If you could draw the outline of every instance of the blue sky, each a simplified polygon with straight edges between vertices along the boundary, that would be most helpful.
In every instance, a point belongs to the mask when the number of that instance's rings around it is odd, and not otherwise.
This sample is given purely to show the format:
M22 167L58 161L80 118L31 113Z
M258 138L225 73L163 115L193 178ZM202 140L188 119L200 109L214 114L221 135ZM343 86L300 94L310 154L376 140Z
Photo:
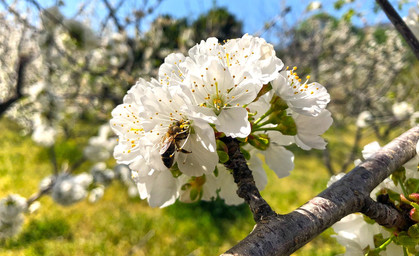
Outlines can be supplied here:
M288 25L292 25L313 14L313 12L307 13L306 8L311 1L305 0L214 0L164 0L156 11L155 15L168 13L177 18L186 17L190 19L195 19L201 14L207 12L215 4L220 7L226 7L229 11L235 15L237 19L243 21L244 29L244 33L254 34L262 29L265 23L274 19L281 11L285 5L291 7L291 11L286 17L286 21ZM342 10L338 11L333 8L333 4L337 0L326 0L320 1L323 6L323 10L335 16L340 16L350 7L362 12L366 18L363 21L354 17L354 24L361 25L365 22L370 25L382 22L388 22L387 18L382 11L376 14L373 11L375 1L357 0L350 4ZM403 10L399 11L400 15L405 16L409 8L416 5L416 1L412 1L404 6ZM278 41L273 33L265 33L263 36L269 41ZM397 6L397 1L390 1L395 6ZM148 22L151 22L151 18Z
M311 1L305 0L163 0L155 12L144 21L142 25L145 31L156 15L169 14L174 17L179 18L187 17L191 21L211 9L214 5L227 8L229 12L234 14L238 20L243 21L243 32L253 34L259 31L263 31L264 24L274 19L280 13L284 6L290 6L292 11L285 16L287 26L291 26L313 14L313 12L307 13L306 8ZM356 0L341 11L338 11L333 8L333 4L337 0L322 0L323 10L338 17L350 7L362 12L365 19L362 20L355 18L354 23L361 26L365 22L370 25L382 22L388 22L387 18L381 10L378 14L373 13L373 8L375 1ZM71 17L76 12L80 3L89 0L75 0L69 1L64 0L65 6L61 8L67 17ZM99 16L107 14L106 10L99 8L103 1L97 0L89 7L95 9ZM262 34L265 39L274 43L279 42L273 31ZM399 11L401 16L405 16L409 8L417 4L417 0L411 0L409 4L405 5L404 9ZM44 0L39 2L46 8L54 4L57 0ZM143 1L137 0L128 1L131 5L140 6ZM392 6L397 6L397 1L391 0ZM120 1L112 0L108 1L114 4ZM125 12L131 12L131 9L126 8ZM148 0L150 4L157 0ZM283 24L281 19L278 24Z

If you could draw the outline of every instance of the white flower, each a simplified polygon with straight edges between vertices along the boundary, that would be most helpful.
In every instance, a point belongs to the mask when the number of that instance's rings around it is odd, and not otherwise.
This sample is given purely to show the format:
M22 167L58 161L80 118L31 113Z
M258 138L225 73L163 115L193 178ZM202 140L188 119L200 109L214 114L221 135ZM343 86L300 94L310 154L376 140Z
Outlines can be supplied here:
M378 224L369 224L365 222L362 214L354 213L356 214L351 214L343 218L332 226L337 235L334 236L341 245L345 246L346 250L344 256L355 256L364 255L367 248L375 249L374 240L374 235L380 232L380 228Z
M93 180L92 176L86 173L83 173L75 176L65 173L63 173L58 176L54 185L52 189L51 195L54 201L59 204L66 206L73 204L83 199L87 196L87 188Z
M222 165L218 165L218 171L219 169L218 176L219 184L220 188L219 195L221 199L224 199L225 204L230 205L237 205L241 204L245 201L237 195L237 186L234 182L234 180L233 176L227 168L226 168Z
M179 192L180 188L178 179L174 178L170 171L160 172L153 172L149 175L141 177L137 174L139 173L134 171L132 173L134 181L136 182L139 195L141 199L146 199L151 207L158 207L162 208L170 205L174 203L179 196Z
M133 181L131 175L131 171L127 165L123 164L117 164L116 166L115 164L114 170L116 178L120 179L122 182L123 183L128 186L129 185L133 184Z
M57 133L55 129L53 127L45 125L46 124L37 124L34 129L32 136L32 139L38 144L45 147L49 147L53 145L55 141L55 137Z
M406 24L414 34L416 38L419 38L419 12L417 7L413 7L411 8L410 8L408 16L404 18L404 20ZM419 6L419 3L418 4Z
M316 10L322 8L322 6L321 2L317 1L314 1L312 2L308 5L306 9L307 11L311 11Z
M331 176L331 177L328 182L327 185L327 187L331 186L331 185L339 180L344 176L347 174L345 173L338 173L338 174Z
M135 198L139 197L139 192L137 187L133 182L133 185L129 185L127 190L128 194L129 197L131 198Z
M310 150L311 148L320 149L324 149L327 144L321 136L331 125L333 121L331 114L328 110L324 109L316 116L308 116L291 111L291 115L295 121L297 128L297 133L294 137L296 144L301 148L305 150Z
M88 199L90 203L94 203L101 199L103 197L105 188L104 186L98 186L90 191Z
M12 194L0 200L0 238L8 238L13 236L17 234L21 229L24 220L23 213L27 208L27 203L26 199L16 194Z
M27 204L26 199L21 196L17 194L11 194L7 196L7 197L0 200L0 219L3 221L10 221L14 219L18 215L24 212L27 208Z
M392 110L395 117L399 120L405 119L406 118L413 114L414 110L413 106L412 105L408 103L403 101L403 102L394 103L392 107Z
M416 147L416 155L410 160L403 165L405 167L406 171L406 178L412 178L419 179L419 142L418 140Z
M294 112L304 115L311 116L318 116L326 107L330 100L330 96L325 88L320 84L315 82L311 83L308 83L308 78L303 84L294 69L292 70L286 70L281 72L279 77L271 83L273 89L277 95L281 97Z
M376 223L372 224L366 222L362 214L358 213L354 213L347 216L343 218L332 226L337 235L333 235L337 240L340 244L344 246L346 250L344 256L354 256L365 255L368 249L375 249L374 236L378 234L382 234L384 238L388 238L391 234L382 227ZM392 243L387 246L385 251L381 251L379 255L384 256L388 256L403 255L403 250L401 246Z
M356 126L362 128L364 128L368 126L368 124L373 118L370 112L368 111L364 111L359 114L356 122Z
M107 169L106 164L103 162L98 162L100 163L96 163L91 169L90 172L93 177L93 180L98 183L105 185L109 185L114 178L115 177L115 173L111 169Z
M216 38L209 38L189 50L189 57L178 56L178 61L170 61L179 66L168 70L164 67L165 72L159 72L162 84L167 83L180 84L185 93L204 115L210 110L217 115L216 129L232 137L246 137L250 132L250 125L247 112L243 106L252 102L256 97L263 85L276 78L283 65L282 61L276 57L272 45L268 44L262 39L246 35L239 39L229 40L225 45L221 45Z
M181 96L182 92L176 87L162 87L154 80L150 83L140 80L128 93L124 99L124 103L116 107L112 113L111 126L119 137L119 142L114 151L114 156L120 163L129 164L132 170L138 172L139 176L143 177L150 175L150 171L168 172L168 168L177 163L181 172L191 176L200 176L213 171L218 160L218 156L215 151L215 138L213 130L208 123L215 120L214 116L204 115L189 108L190 102L186 101L186 97ZM173 156L173 164L167 164L162 161L163 148L170 146L172 142ZM174 140L172 136L177 136L183 134L183 139ZM174 133L174 129L180 130ZM144 167L144 163L149 167Z
M418 125L419 123L419 111L417 111L413 113L410 117L410 126L413 126L411 127Z
M32 214L36 212L40 209L41 205L42 204L38 201L34 201L28 208L28 213Z
M274 171L278 178L282 178L289 175L290 171L294 169L294 154L283 147L293 143L293 139L292 136L286 136L277 131L269 131L264 133L268 135L270 140L269 147L265 150L258 150L254 149L254 153L250 154L253 156L257 153L262 153L265 157L265 161L269 168ZM262 96L255 102L249 104L247 108L252 112L256 113L254 117L256 120L267 111L270 107L270 102L274 94L270 91ZM260 132L257 132L256 135L260 134ZM254 158L252 156L251 160Z
M256 37L246 34L241 38L226 40L228 41L223 45L221 45L216 38L209 38L205 41L202 40L199 44L189 50L188 54L195 61L203 56L215 56L221 60L224 66L228 68L233 75L237 75L245 70L252 73L252 77L264 84L266 84L278 77L278 72L283 68L284 64L276 55L273 45L266 42L263 38Z
M111 129L108 124L104 124L99 128L99 132L98 136L90 137L88 144L84 149L84 154L87 159L94 162L107 160L111 156L111 152L115 146L117 142L115 138L109 138L110 132L111 134Z

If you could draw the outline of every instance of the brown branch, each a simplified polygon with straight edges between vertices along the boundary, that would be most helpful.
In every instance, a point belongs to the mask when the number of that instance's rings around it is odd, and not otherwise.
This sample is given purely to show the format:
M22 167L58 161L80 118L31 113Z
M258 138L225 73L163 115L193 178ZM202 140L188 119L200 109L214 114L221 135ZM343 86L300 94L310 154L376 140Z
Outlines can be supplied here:
M223 255L289 255L341 219L349 214L362 211L380 223L395 227L402 228L406 222L402 220L403 216L396 211L389 209L387 205L377 203L374 209L386 211L386 216L364 208L372 205L369 195L374 188L399 167L415 156L416 152L416 145L419 138L419 126L416 126L392 141L371 157L348 173L340 180L336 182L317 196L302 206L287 215L278 215L257 223L255 228L249 235Z
M249 206L252 213L255 221L257 222L268 219L269 217L276 216L276 214L271 208L267 202L263 199L259 192L257 188L253 177L252 172L247 165L246 160L240 150L239 142L237 140L230 137L224 137L220 139L226 144L228 149L229 161L224 164L229 169L233 171L232 173L234 178L234 180L238 187L237 193L239 197L243 198Z
M53 187L55 183L56 179L56 176L54 176L52 181L44 188L40 190L27 199L27 205L28 207L33 203L39 199L43 196L49 193Z
M356 156L358 152L359 146L360 141L362 137L362 129L361 127L357 127L356 134L355 132L354 140L351 152L345 163L342 166L340 172L346 172L348 168L349 165L354 161Z
M114 9L108 1L109 0L103 0L103 1L109 12L108 17L112 18L118 30L118 32L123 33L121 32L125 31L124 27L121 25L116 15L116 13Z
M419 42L418 40L410 29L396 11L390 3L386 0L376 0L377 4L378 3L397 30L402 36L410 47L418 60L419 58Z
M332 164L332 156L331 158L329 147L326 147L323 151L322 157L323 163L328 171L330 176L332 176L336 173L334 168Z
M0 103L0 118L4 112L14 103L21 99L23 96L23 90L24 80L25 70L27 65L30 61L31 60L30 56L26 55L21 55L19 58L17 68L17 77L15 89L15 94L13 97L6 101L2 103Z
M401 230L405 229L414 223L409 222L407 218L400 212L395 208L387 204L379 203L375 201L370 198L366 198L364 208L359 211L366 215L370 218L374 220L380 225L390 228L395 227L400 227L400 231Z

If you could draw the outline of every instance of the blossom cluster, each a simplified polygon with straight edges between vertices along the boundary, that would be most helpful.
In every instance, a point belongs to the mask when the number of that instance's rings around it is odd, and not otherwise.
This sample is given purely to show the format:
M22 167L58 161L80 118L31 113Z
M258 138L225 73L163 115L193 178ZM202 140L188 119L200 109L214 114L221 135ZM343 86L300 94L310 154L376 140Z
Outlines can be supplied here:
M257 153L263 153L268 166L280 177L286 177L293 168L293 154L284 147L293 143L306 150L313 148L324 149L326 143L320 136L330 127L332 120L330 112L325 109L331 98L323 86L314 82L302 81L294 68L284 68L283 62L277 57L273 46L261 38L245 35L241 38L234 39L221 43L215 38L210 38L196 45L190 49L187 56L179 53L173 53L167 56L159 69L158 77L149 81L141 79L129 90L122 103L112 111L111 127L119 138L113 154L118 163L129 165L141 198L146 198L152 207L162 207L172 204L178 199L184 202L192 202L200 199L210 200L218 196L224 199L227 204L237 204L242 202L235 192L232 176L222 164L229 160L225 144L219 139L226 135L241 141L241 150L247 158L258 188L263 189L267 182L267 177Z
M335 236L338 242L346 248L345 256L360 255L404 255L404 249L415 255L419 253L418 239L415 233L418 229L419 220L417 210L419 210L419 171L418 167L419 161L419 141L416 147L417 153L415 157L405 164L401 170L397 171L391 177L387 178L372 191L370 196L375 200L379 197L389 197L388 201L395 205L398 209L410 209L410 216L412 223L416 223L410 227L408 232L404 231L401 232L387 229L379 225L372 220L365 217L359 213L350 214L339 221L332 226L336 234ZM362 152L363 158L367 159L380 149L378 142L374 142L365 146ZM343 173L332 177L328 185L343 177ZM362 162L359 159L355 161L356 166Z
M24 219L23 214L27 209L27 204L26 199L16 194L12 194L0 200L0 239L11 237L17 234L20 230L22 226Z

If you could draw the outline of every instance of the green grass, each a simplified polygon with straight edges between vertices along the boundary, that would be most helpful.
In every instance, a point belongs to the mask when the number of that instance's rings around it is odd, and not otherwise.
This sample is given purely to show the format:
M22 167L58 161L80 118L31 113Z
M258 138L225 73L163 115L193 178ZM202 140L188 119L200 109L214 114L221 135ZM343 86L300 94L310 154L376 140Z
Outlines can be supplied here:
M104 198L94 205L84 201L70 207L63 207L53 203L51 198L46 196L39 199L42 205L38 212L27 217L22 232L15 238L5 241L0 247L0 255L218 255L232 246L242 239L252 230L254 223L248 207L244 205L233 207L225 206L222 201L188 204L178 203L163 209L150 208L145 201L128 198L126 188L116 181L106 190ZM0 198L10 193L17 193L27 197L36 191L40 180L51 172L52 167L48 160L48 150L37 146L28 136L23 137L19 135L17 126L4 119L0 121ZM326 186L329 176L321 162L321 151L314 151L309 153L297 150L295 160L296 167L289 177L281 179L276 178L273 172L268 171L268 187L261 193L277 213L287 213L298 207L323 190ZM329 229L292 255L335 255L344 251L330 236L333 232ZM87 138L79 138L59 143L56 147L58 162L62 163L65 159L76 161L81 155L81 147ZM82 169L89 166L82 165Z

